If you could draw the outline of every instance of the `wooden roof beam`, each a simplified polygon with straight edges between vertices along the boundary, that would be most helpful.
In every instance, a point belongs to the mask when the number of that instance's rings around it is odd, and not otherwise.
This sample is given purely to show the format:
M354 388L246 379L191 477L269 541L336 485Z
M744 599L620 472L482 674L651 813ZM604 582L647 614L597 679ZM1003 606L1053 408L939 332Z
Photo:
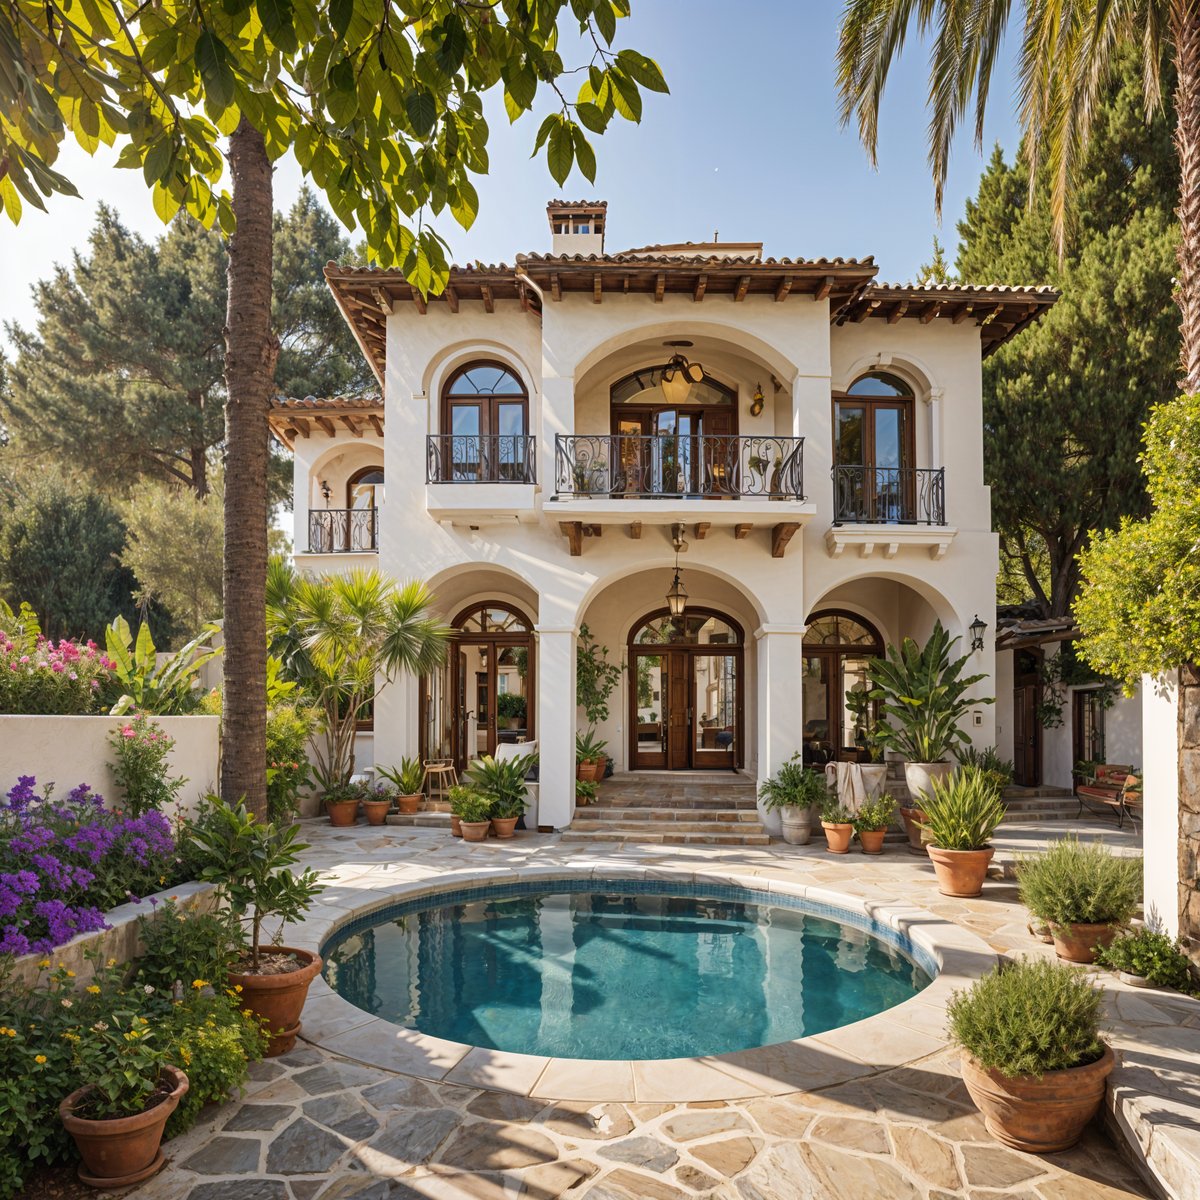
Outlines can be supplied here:
M340 414L340 421L355 437L360 438L363 436L363 432L356 417L350 414Z
M495 309L493 295L490 286L486 284L480 284L481 297L487 314L494 313Z
M782 302L788 295L792 287L794 281L794 277L790 275L785 275L781 279L776 287L774 294L774 298L776 302Z
M382 419L380 415L372 413L367 418L373 428L376 435L382 438L384 434Z
M862 323L868 316L873 314L876 309L880 307L881 301L877 299L873 299L865 301L850 315L850 319L855 323Z
M747 293L751 277L748 275L743 275L738 279L734 296L735 303L743 301Z
M986 310L976 310L975 315L979 324L982 324L987 321L996 318L1002 314L1004 310L1003 304L997 304Z
M833 276L827 275L821 281L813 294L814 301L821 301L827 299L831 292L835 280Z
M443 296L451 312L455 314L459 313L459 299L458 294L453 286L448 285L444 290Z
M655 303L661 303L665 292L665 273L659 272L656 277L655 284L654 297Z
M699 302L703 300L707 286L708 278L707 274L700 274L697 278L693 291L693 298L694 302Z
M896 304L887 317L887 324L896 324L903 318L908 308L908 300L901 300Z
M771 554L773 558L780 558L784 557L787 545L800 527L798 522L783 522L775 525L772 532L772 543Z
M314 419L318 425L322 428L329 437L335 437L337 432L333 422L326 417L318 414Z
M972 305L968 303L959 307L954 313L952 317L952 323L956 325L960 324L972 314Z
M943 301L935 301L926 307L920 315L919 319L922 324L929 324L941 313L943 306Z
M391 296L384 288L377 286L373 286L370 290L380 310L384 313L390 315L393 311L393 304Z
M427 314L427 303L425 298L415 286L410 285L410 289L413 301L416 306L418 312L422 315Z
M311 429L307 418L296 416L294 415L290 417L290 425L295 427L295 430L299 432L302 437L309 438Z
M593 300L596 305L602 303L602 278L600 272L595 272L593 278Z
M561 285L558 272L552 272L550 276L551 290L552 299L555 301L561 301Z

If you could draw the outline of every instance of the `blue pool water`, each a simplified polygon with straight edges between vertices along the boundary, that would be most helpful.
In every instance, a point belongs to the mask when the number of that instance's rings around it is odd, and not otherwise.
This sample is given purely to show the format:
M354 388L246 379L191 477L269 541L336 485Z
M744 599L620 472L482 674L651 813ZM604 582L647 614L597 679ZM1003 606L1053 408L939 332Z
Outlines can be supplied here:
M347 1001L390 1022L463 1043L522 1053L589 1059L649 1059L711 1055L794 1039L860 1020L909 999L929 983L933 964L889 930L867 930L869 919L821 906L737 888L692 888L674 884L615 882L610 892L594 881L563 881L550 884L482 888L414 901L362 918L340 931L324 949L326 980Z

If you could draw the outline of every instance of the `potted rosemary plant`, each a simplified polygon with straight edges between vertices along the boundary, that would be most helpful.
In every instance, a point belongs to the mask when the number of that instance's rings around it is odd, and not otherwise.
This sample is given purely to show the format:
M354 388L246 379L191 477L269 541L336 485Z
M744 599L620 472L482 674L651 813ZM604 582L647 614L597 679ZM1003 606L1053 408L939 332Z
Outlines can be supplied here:
M822 805L829 797L829 791L821 774L805 767L800 754L795 754L778 768L777 772L761 785L758 795L766 811L779 811L784 842L794 845L806 845L810 841L813 805Z

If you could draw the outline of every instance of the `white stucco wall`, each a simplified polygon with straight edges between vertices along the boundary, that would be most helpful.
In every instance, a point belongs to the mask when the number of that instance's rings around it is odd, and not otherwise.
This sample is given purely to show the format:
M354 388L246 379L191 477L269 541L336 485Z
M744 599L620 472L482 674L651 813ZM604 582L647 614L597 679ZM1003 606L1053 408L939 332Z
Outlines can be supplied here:
M127 718L100 716L46 716L0 715L0 789L7 791L20 775L34 775L40 786L53 781L56 794L62 795L84 782L114 805L122 798L107 762L114 756L107 739L111 731L127 724ZM189 813L202 796L217 789L220 717L193 715L154 718L175 741L170 757L170 773L188 780L180 793L180 808Z
M1153 919L1171 936L1178 936L1179 834L1178 796L1178 736L1176 692L1175 685L1144 675L1141 690L1143 747L1144 751L1144 812L1143 845L1145 911L1148 919Z

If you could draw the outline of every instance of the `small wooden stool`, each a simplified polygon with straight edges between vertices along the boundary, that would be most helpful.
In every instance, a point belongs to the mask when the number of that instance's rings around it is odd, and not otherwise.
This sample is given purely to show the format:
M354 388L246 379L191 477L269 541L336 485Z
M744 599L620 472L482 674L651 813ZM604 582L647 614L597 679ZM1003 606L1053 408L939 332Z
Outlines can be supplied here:
M425 782L428 786L428 797L430 801L438 800L443 801L448 800L448 793L451 787L458 785L459 781L456 769L452 761L444 760L431 760L424 763L425 773Z

